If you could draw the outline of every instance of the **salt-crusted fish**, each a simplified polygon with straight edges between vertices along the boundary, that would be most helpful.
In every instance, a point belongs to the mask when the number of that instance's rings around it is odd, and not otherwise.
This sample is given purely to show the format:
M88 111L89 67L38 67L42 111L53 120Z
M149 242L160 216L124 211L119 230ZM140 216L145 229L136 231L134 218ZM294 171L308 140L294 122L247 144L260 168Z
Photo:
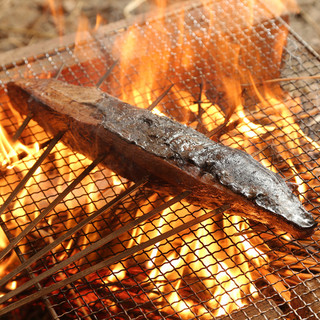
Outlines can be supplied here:
M165 117L158 116L147 110L137 108L121 101L95 88L81 87L52 79L26 79L8 83L7 88L12 104L21 114L33 113L33 118L46 130L54 135L61 131L65 131L62 141L72 149L93 159L102 153L106 155L103 163L112 170L125 177L135 181L149 175L149 185L158 190L175 193L185 190L193 191L187 201L209 208L215 208L224 204L231 204L229 212L270 225L299 238L312 234L316 224L311 214L305 210L301 203L292 193L285 181L244 152L215 142L193 129Z

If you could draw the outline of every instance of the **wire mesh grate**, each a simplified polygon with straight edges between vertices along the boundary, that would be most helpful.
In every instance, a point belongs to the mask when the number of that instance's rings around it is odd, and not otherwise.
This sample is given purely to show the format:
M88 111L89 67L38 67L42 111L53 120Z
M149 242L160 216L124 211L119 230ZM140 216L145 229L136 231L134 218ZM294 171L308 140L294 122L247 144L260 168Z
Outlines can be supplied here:
M63 64L59 79L82 86L94 86L105 72L115 61L119 61L101 89L133 104L146 107L172 83L174 87L158 106L159 111L174 119L207 133L220 126L228 115L233 101L226 89L232 85L230 79L240 79L241 102L244 106L242 114L232 113L231 121L214 137L222 143L245 150L257 159L283 176L311 212L318 214L318 191L319 185L317 140L318 80L304 79L285 81L279 94L278 84L270 87L277 93L273 97L259 82L281 77L292 78L319 74L319 58L287 27L285 15L280 18L271 14L262 7L251 8L258 14L251 26L242 18L248 13L241 1L237 8L241 13L236 24L223 23L234 19L233 0L217 3L201 3L172 8L166 15L149 19L133 26L98 32L93 36L88 33L81 42L62 47L58 45L54 50L2 67L0 78L4 87L7 81L23 77L52 77ZM49 301L60 319L187 319L195 318L248 319L312 319L319 314L317 281L319 269L318 233L306 240L297 241L266 226L234 216L219 213L201 223L131 255L49 294ZM130 187L133 183L99 165L19 243L18 247L26 259L34 254ZM90 164L89 160L58 143L54 150L4 214L3 219L8 232L16 236ZM59 262L83 250L122 226L164 203L168 198L160 193L141 187L126 199L85 226L32 265L32 274L39 275ZM182 201L75 262L40 282L43 287L59 282L87 268L147 241L204 214L208 211ZM12 168L1 167L0 187L2 203L30 168L50 137L32 120L19 140L32 151L21 150ZM12 110L4 89L0 95L1 111L1 125L11 137L22 122L21 117ZM20 262L13 252L2 264L6 273ZM249 72L263 96L262 101L245 80ZM29 276L22 272L14 279L19 283L24 283ZM120 44L139 43L131 46L129 57ZM155 69L151 77L144 73L145 69ZM237 69L232 62L236 51ZM7 243L2 233L2 249ZM38 290L33 287L24 296ZM283 50L274 51L283 44ZM4 286L3 293L11 289Z

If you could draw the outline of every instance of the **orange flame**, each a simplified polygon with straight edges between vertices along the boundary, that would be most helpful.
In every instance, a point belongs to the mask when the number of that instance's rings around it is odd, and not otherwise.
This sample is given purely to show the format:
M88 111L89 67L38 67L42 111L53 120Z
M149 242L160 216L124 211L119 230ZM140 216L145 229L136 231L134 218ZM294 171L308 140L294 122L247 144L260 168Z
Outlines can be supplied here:
M282 28L275 37L270 56L276 67L269 72L252 75L250 71L254 66L249 55L254 54L255 60L264 63L258 51L250 45L252 41L263 47L259 39L240 39L240 44L230 39L219 38L211 30L219 30L220 35L225 33L223 19L230 21L228 13L223 16L215 12L217 1L212 8L203 0L206 15L210 18L209 30L196 29L197 37L201 38L205 52L198 52L188 44L193 42L184 22L184 11L177 19L176 39L172 40L165 24L165 1L159 1L160 17L151 27L141 32L138 25L131 27L123 37L119 38L114 49L116 54L120 52L120 78L123 100L146 109L168 84L174 83L170 96L165 103L175 107L172 117L206 133L227 124L231 129L221 134L220 140L231 146L244 149L274 171L281 172L280 164L271 164L270 156L264 154L273 148L283 156L288 178L292 175L302 195L308 186L297 175L297 164L287 150L297 155L310 145L319 151L319 146L304 135L297 124L293 110L299 112L299 100L284 98L285 93L275 86L257 86L260 82L278 74L287 30ZM257 298L260 294L253 281L263 276L284 301L289 301L291 296L281 278L270 270L270 249L260 237L249 238L246 232L251 231L249 222L237 216L219 215L177 236L155 245L150 251L137 254L134 258L112 266L112 273L103 280L115 291L111 284L125 279L129 268L137 261L144 265L143 280L154 287L148 294L151 301L163 303L163 312L178 315L185 319L195 318L210 319L229 313L249 303L247 296ZM66 182L75 178L81 167L80 163L88 164L82 155L71 154L60 142L57 146L58 153L64 156L54 159L57 168L64 167L67 160L68 170L51 177L55 182L55 187L47 189L37 208L29 194L40 193L36 185L30 182L21 198L25 199L23 204L16 203L13 212L16 218L11 224L24 225L44 207L48 204L50 198L61 192L66 187ZM199 208L175 204L174 215L168 208L158 217L131 232L132 239L126 243L129 248L190 220L200 212ZM68 212L68 203L71 208L77 207L77 201L90 212L103 205L99 199L100 186L96 181L104 181L108 186L106 193L113 195L109 185L119 192L124 188L120 180L110 171L108 181L96 171L65 202L56 208L56 212ZM240 33L243 27L251 31L258 19L279 15L294 8L292 1L288 0L269 2L275 5L270 12L256 10L256 0L235 1L231 11L239 13L228 27ZM1 145L3 157L0 161L10 170L11 153L19 154L16 145L8 144L5 132ZM242 84L249 84L248 93L256 100L255 111L264 110L268 114L258 112L255 117L248 112ZM87 237L79 236L78 244L83 247L96 238L94 227L88 225L84 231ZM206 81L222 90L224 99L212 102ZM80 25L77 44L87 40L87 36L80 37L91 28L85 18ZM54 250L64 259L68 254L65 249L72 250L74 238ZM274 146L260 140L261 136L276 135L281 142ZM0 273L7 271L17 258L13 253L0 268ZM214 63L208 54L218 44L219 65ZM179 74L189 75L189 88L182 87ZM40 167L35 178L39 186L45 179L45 174ZM23 171L35 162L31 155L19 169ZM200 92L198 84L191 83L195 80L204 79L204 89ZM162 116L166 115L166 109L160 106L153 111ZM69 229L75 221L72 211L67 222ZM6 245L5 237L0 235L0 248ZM95 57L93 52L86 52L84 59ZM54 215L48 217L48 225L54 225ZM83 200L81 189L90 196ZM276 133L285 131L290 139ZM203 74L197 74L197 67L202 67ZM223 72L227 69L232 71L228 77ZM0 191L6 191L7 186L1 185ZM215 77L210 73L213 69L217 70ZM205 301L201 306L195 299ZM204 60L209 61L208 65L201 65ZM169 81L163 79L162 74L166 74ZM248 53L240 48L246 46ZM180 221L175 219L178 211ZM183 291L186 286L190 292ZM76 54L84 54L79 50ZM143 214L141 209L138 214Z
M61 0L48 0L48 2L57 30L60 37L64 35L65 26L63 9L62 2Z
M47 208L51 201L61 193L71 181L75 179L84 168L92 162L80 154L73 153L60 142L55 145L55 152L51 153L48 159L37 169L32 178L28 180L25 187L20 191L16 201L13 201L9 211L3 213L1 217L15 237L20 233L23 228L38 216L43 209ZM55 214L50 214L40 222L38 231L33 237L47 245L56 238L56 234L50 233L50 228L54 229L58 234L73 227L86 212L93 212L105 204L104 197L100 197L103 192L105 197L114 197L114 194L124 190L123 182L110 170L96 168L83 180L81 185L77 187L65 197L65 201L58 204L54 210ZM0 207L4 202L10 193L17 186L21 179L35 163L43 151L37 142L25 145L21 142L12 142L5 130L0 125L0 151L1 171L5 171L6 179L0 178ZM84 230L86 236L80 236L77 240L77 247L85 246L96 240L99 235L90 223ZM67 258L70 250L74 250L74 240L72 237L51 251L56 253L55 258L59 260ZM8 273L20 263L14 251L0 265L0 275ZM42 141L48 139L47 135L31 119L31 124L26 130L30 136ZM0 250L5 248L9 243L7 237L2 228L0 228ZM28 252L29 248L27 239L22 239L20 249L23 253ZM13 290L17 285L17 281L11 281L6 286L6 290ZM57 220L61 219L62 215L65 225L57 225ZM80 206L82 210L74 209Z
M220 137L221 141L233 147L240 147L253 154L264 164L270 168L271 162L258 151L261 146L260 136L291 128L287 135L295 138L285 141L278 151L282 154L286 154L284 149L299 151L301 141L305 136L296 123L294 115L288 108L299 108L298 101L290 100L284 104L284 93L275 86L263 86L258 88L256 84L279 76L282 55L288 31L286 27L279 27L278 32L267 45L255 36L260 31L259 22L296 11L297 7L293 1L270 1L267 11L257 0L230 0L228 4L231 11L220 10L221 2L203 1L203 15L209 17L210 25L203 29L194 27L193 34L187 29L184 9L180 10L181 15L175 18L177 28L170 33L166 21L164 7L160 5L160 15L152 24L152 28L135 25L116 41L113 54L120 56L120 70L119 75L122 99L141 108L147 108L162 90L173 82L174 86L163 105L169 105L170 116L206 133L212 132L217 127L227 125L232 128ZM242 218L228 215L227 220L216 216L213 221L220 225L220 218L223 222L223 231L217 232L214 224L183 235L183 240L170 240L165 244L160 243L154 247L148 256L140 255L135 259L148 262L145 267L149 272L148 277L165 296L170 305L165 312L178 313L185 319L205 314L204 319L223 315L241 307L249 302L243 297L249 293L254 299L260 295L253 283L257 274L252 270L260 270L270 284L287 302L291 296L277 276L270 274L269 267L268 247L261 241L253 245L246 235L240 235L243 230L248 230L251 226ZM147 240L146 236L154 237L172 227L177 223L167 210L150 226L146 224L132 233L133 239L128 247ZM201 279L211 299L207 297L205 305L200 307L181 293L189 274ZM270 121L255 119L248 113L242 85L251 83L246 92L257 101L255 108L267 110ZM207 84L223 93L222 98L213 104L211 92L207 88ZM179 207L175 210L181 213L181 219L186 222L190 217ZM176 241L173 246L180 249L167 256L163 252L170 252L171 241ZM295 178L301 192L306 189L303 180ZM201 39L202 44L201 48L192 44L195 38L194 34ZM168 115L165 108L160 105L155 112ZM181 85L179 77L184 77L190 90L186 90L185 85ZM288 165L291 169L291 174L297 174L293 163L289 160ZM194 81L204 80L202 92ZM240 37L236 40L227 35L230 32ZM247 32L247 37L243 37L243 30ZM197 73L197 69L203 70L201 74ZM274 165L273 170L280 171ZM151 298L158 299L156 294Z
M21 143L17 142L13 142L9 137L3 127L0 124L0 168L3 169L7 168L8 169L12 169L19 161L19 156L27 156L35 153L39 151L39 144L36 142L33 148L29 148Z

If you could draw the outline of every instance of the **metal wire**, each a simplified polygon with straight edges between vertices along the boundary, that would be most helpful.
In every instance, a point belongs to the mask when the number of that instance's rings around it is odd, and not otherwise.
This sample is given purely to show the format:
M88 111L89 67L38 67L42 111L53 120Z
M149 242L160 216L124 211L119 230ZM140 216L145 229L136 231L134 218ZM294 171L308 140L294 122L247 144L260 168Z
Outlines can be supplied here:
M315 277L319 272L319 259L318 236L301 242L291 240L267 227L221 214L144 250L89 275L51 293L48 297L58 316L63 319L142 319L173 319L196 318L200 315L211 319L215 317L234 319L281 319L286 318L307 319L320 316L320 309L315 301L320 300ZM215 49L222 36L232 38L236 49L248 40L258 55L263 68L269 66L272 71L269 77L294 77L319 74L319 58L290 30L282 59L281 74L277 73L278 65L268 53L288 26L281 17L261 21L249 30L245 28L237 31L241 40L233 39L234 31L227 25L210 25L210 16L203 6L196 3L184 8L184 21L179 20L177 13L181 8L175 9L165 16L165 27L159 30L156 18L135 26L138 33L148 40L148 64L159 65L159 58L170 42L169 59L172 63L166 68L158 67L157 80L142 87L134 81L142 74L138 66L147 62L137 49L132 49L132 59L123 80L121 59L107 79L101 85L101 89L121 98L123 92L133 92L146 107L150 104L148 94L153 102L170 84L174 86L158 106L162 113L191 126L199 116L189 106L199 100L199 86L203 81L206 98L212 103L223 103L225 96L220 97L224 85L219 76L219 71L224 70L226 77L238 76L229 62L227 52ZM278 123L274 121L274 109L283 107L280 102L260 104L258 109L256 99L244 93L247 118L255 124L273 125L274 129L249 143L243 139L243 124L227 130L219 136L222 143L244 149L294 183L299 176L307 188L296 191L310 211L318 214L319 181L317 169L319 153L305 138L299 138L299 147L294 139L288 137L287 130L302 130L311 138L318 142L317 121L319 80L286 81L281 87L290 94L282 97L282 101L292 113L300 126L294 127L286 115L279 113ZM124 30L95 35L95 39L82 43L75 51L73 45L62 48L4 66L0 77L4 82L17 77L39 77L53 74L63 64L59 79L82 86L94 86L112 63L121 57L121 50L113 45ZM122 192L131 182L100 166L93 172L33 230L18 247L22 254L27 259ZM53 155L42 164L46 171L36 173L33 179L4 214L6 226L11 233L18 234L61 192L72 178L76 178L88 164L88 160L60 145ZM60 261L95 243L114 230L164 202L164 197L147 189L142 189L109 213L98 218L37 262L31 268L36 277ZM69 265L41 283L45 286L52 285L144 241L148 241L166 230L200 216L206 211L183 202L170 212L166 212L82 259L79 263ZM16 163L14 169L3 168L0 183L2 203L9 196L19 181L30 169L33 157L29 156ZM1 124L12 136L23 120L11 112L5 92L1 92ZM31 120L20 140L27 146L48 140L48 135ZM241 61L256 77L260 78L256 57L248 57L242 52ZM232 1L226 0L219 13L233 20ZM200 115L215 127L219 110L210 113L207 109ZM177 47L190 56L194 56L193 64L189 67ZM302 105L299 110L292 101L292 97ZM182 37L178 28L181 23L185 32ZM25 275L19 274L16 281L24 281ZM231 308L225 299L234 303ZM204 38L205 32L213 37Z

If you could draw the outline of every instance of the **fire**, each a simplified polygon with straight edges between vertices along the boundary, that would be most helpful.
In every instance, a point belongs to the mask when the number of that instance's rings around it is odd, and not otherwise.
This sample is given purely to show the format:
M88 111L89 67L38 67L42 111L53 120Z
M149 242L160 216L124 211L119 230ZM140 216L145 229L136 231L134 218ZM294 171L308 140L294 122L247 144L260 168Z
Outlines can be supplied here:
M266 166L281 174L296 186L302 202L308 186L298 175L301 163L296 163L291 154L298 156L308 148L319 150L319 145L306 136L298 126L295 115L301 108L298 100L288 97L278 85L263 83L267 79L278 77L287 31L283 26L275 37L271 52L264 52L276 66L269 69L258 49L252 47L252 43L263 46L259 39L254 38L252 30L257 27L258 22L296 9L292 1L272 1L272 12L264 10L255 0L230 1L239 13L230 25L230 12L219 13L219 0L214 3L203 1L203 15L210 21L210 25L188 27L184 10L176 18L173 30L168 28L164 2L159 2L158 18L141 30L141 25L134 25L115 42L113 55L119 57L119 67L115 77L120 83L121 92L117 94L121 99L142 108L147 108L169 85L174 84L169 93L152 112L162 116L169 116L198 130L227 145L245 150ZM92 276L93 280L107 288L117 297L123 297L122 282L133 286L138 281L145 291L131 294L144 302L151 301L158 309L169 317L174 314L183 319L197 318L210 319L228 314L250 303L262 296L256 283L262 277L282 300L288 302L291 298L287 283L281 281L281 274L274 274L272 269L278 262L273 257L272 249L266 241L273 237L267 232L263 232L263 237L246 219L231 215L219 214L186 231L158 243L151 248L113 265L102 280ZM18 234L23 226L38 215L90 162L81 155L70 152L63 144L58 143L50 160L40 167L21 193L8 214L3 218ZM107 169L94 171L42 222L41 231L32 235L39 241L52 242L58 234L68 230L84 216L102 207L105 200L123 192L126 181ZM181 202L165 210L158 216L121 237L127 248L131 248L202 215L203 209ZM35 163L37 155L42 151L40 144L31 145L11 141L8 134L0 126L0 158L1 168L7 171L11 179L9 187L5 180L0 179L1 194L7 195L18 182L20 174L25 172ZM87 225L79 236L70 238L53 250L52 264L59 261L98 240L105 226L100 226L98 233L93 222ZM88 38L88 33L97 32L97 28L91 30L87 20L82 18L76 42L75 55L81 60L95 57L95 49L83 52L80 47ZM147 200L139 202L140 208L135 211L136 217L142 216L160 199L153 193ZM1 266L0 273L5 274L20 261L13 252ZM49 138L43 133L39 134L36 124L32 124L31 129L41 142ZM227 33L226 28L241 36L238 42L232 38L219 36ZM251 53L263 68L254 75L251 70L257 67L252 61ZM0 247L4 248L9 242L1 230ZM120 309L109 301L111 311L117 313ZM118 83L110 82L110 86L117 93ZM58 224L56 214L64 221L65 227ZM294 276L292 270L284 270L282 274ZM243 36L243 28L250 35L250 41ZM7 289L11 290L18 284L12 281ZM309 173L317 169L310 161ZM248 102L249 98L256 100L253 108ZM291 236L281 235L289 242ZM115 251L120 251L124 248L119 245ZM67 276L61 272L60 276L63 280ZM274 161L275 157L280 155L282 159ZM131 280L135 274L138 280ZM216 88L220 96L211 88ZM23 152L24 158L18 159Z
M64 19L63 12L62 1L58 0L57 1L53 0L48 0L48 4L52 14L53 19L57 29L58 33L60 37L64 35L65 24Z
M166 312L178 313L184 318L188 319L191 315L196 316L202 315L203 319L210 319L214 316L220 316L226 313L230 313L246 304L245 294L258 297L258 292L253 283L255 279L250 271L258 267L262 268L268 266L268 256L259 248L265 246L262 242L254 247L246 237L235 235L250 227L241 217L219 215L212 220L201 224L173 239L168 239L166 243L159 243L147 253L147 257L138 253L134 260L142 262L147 261L145 267L149 272L146 281L150 281L156 286L158 293L152 293L149 298L159 300L159 292L164 296L171 306L165 308ZM132 246L136 243L143 243L148 239L156 236L181 223L175 220L171 210L178 211L180 219L185 223L194 217L179 204L163 212L161 217L132 231L132 239L128 246ZM206 302L202 307L191 298L186 298L189 294L182 289L187 286L193 290L193 296L201 295ZM189 206L188 210L200 214L199 208ZM200 279L203 287L199 287L199 283L192 278ZM125 268L130 269L130 262ZM171 247L177 248L172 252ZM164 252L171 252L169 255Z
M22 158L27 158L31 155L36 154L39 150L39 143L35 142L32 146L27 146L21 143L15 139L13 140L2 125L0 125L0 170L12 169L19 163ZM20 116L15 112L11 106L9 106L15 117L20 118Z
M61 143L57 143L54 151L49 157L36 171L32 178L28 180L26 184L10 207L1 216L8 229L15 231L10 236L15 237L51 203L81 172L81 171L92 162L80 154L73 153ZM32 238L44 246L53 242L57 235L73 227L79 219L105 205L104 197L110 198L124 190L125 179L121 179L108 169L95 168L87 177L82 180L81 184L65 197L63 202L59 203L47 217L39 223L37 231L32 233ZM2 162L1 170L5 173L7 179L0 179L0 188L1 192L0 205L4 203L9 195L28 171L34 165L46 146L42 146L38 142L25 144L21 142L14 142L1 126L1 135L0 139L1 151L0 155ZM51 251L56 256L53 264L68 257L69 253L74 252L75 238L69 238ZM96 228L90 223L84 230L85 236L80 236L77 240L77 246L86 246L97 240L99 235L95 233ZM0 266L0 274L4 275L21 263L16 253L12 252ZM37 141L45 141L50 138L31 120L26 136L19 140L29 141L28 135L37 137ZM0 228L0 248L4 249L8 244L8 235ZM23 239L19 247L25 255L30 250L27 239ZM6 290L15 290L20 279L7 283ZM16 115L17 120L20 125L23 119ZM60 221L65 221L63 225L59 224Z
M242 37L242 30L248 30L249 36L259 21L298 10L293 1L271 1L269 10L262 9L257 1L232 1L231 9L238 12L237 16L219 9L220 4L203 1L204 9L203 14L209 17L211 25L203 29L192 30L201 40L202 46L199 52L192 45L190 30L186 29L184 11L175 19L177 30L168 30L163 8L158 13L158 18L149 30L147 25L142 32L139 25L133 26L117 41L114 50L120 57L120 67L121 99L144 109L170 84L174 83L172 90L154 112L172 117L209 135L214 132L223 143L237 148L241 148L252 154L265 165L277 172L283 172L261 151L268 147L261 142L261 136L273 136L282 130L291 138L283 137L281 143L275 146L275 153L285 155L289 149L299 154L301 147L301 140L310 143L296 122L294 114L299 111L299 101L286 97L278 86L258 86L257 83L278 76L287 33L284 27L275 36L272 52L259 51L252 47L252 42L256 42L257 46L264 46L252 37L250 42ZM149 270L148 278L165 297L170 306L164 311L177 314L186 319L204 314L203 318L210 319L233 311L247 304L246 294L258 299L259 293L254 284L255 280L260 277L254 270L259 270L273 288L286 301L290 301L290 295L278 276L271 273L270 269L269 248L262 241L253 243L244 232L251 228L245 219L232 216L214 217L214 221L183 235L178 239L169 239L166 244L160 243L149 252L147 258L138 254L136 260L147 261L145 268ZM177 223L167 210L160 218L133 231L129 247L162 233ZM202 279L206 303L200 306L182 293L188 277ZM287 176L293 175L302 201L306 186L297 175L297 171L288 154L286 161L288 167ZM256 99L256 112L248 112L242 86L248 82L247 95ZM251 72L252 62L251 54L269 71ZM216 86L223 94L223 99L214 102L209 87ZM225 33L225 27L240 35L240 43L231 38L219 36ZM192 218L180 207L174 209L180 212L180 218L184 221ZM270 60L274 62L274 69L265 65L264 55L270 55ZM189 91L182 87L181 78L186 79ZM200 75L196 71L198 65L207 72ZM173 253L166 255L171 245L178 249ZM210 57L210 51L218 56L218 63ZM196 295L199 290L188 283ZM223 231L216 231L221 222ZM159 299L158 294L154 293L151 298ZM226 70L230 71L231 76L225 76ZM202 84L193 82L202 78ZM218 127L226 130L215 132ZM267 116L259 110L267 110ZM197 208L193 208L192 212L197 212ZM130 262L125 267L130 268ZM310 142L317 148L316 143Z
M21 154L25 151L28 155L28 148L19 143L14 143L10 141L10 139L2 126L0 126L0 164L1 168L6 169L4 168L11 169L13 168L15 162L19 161L19 154Z

